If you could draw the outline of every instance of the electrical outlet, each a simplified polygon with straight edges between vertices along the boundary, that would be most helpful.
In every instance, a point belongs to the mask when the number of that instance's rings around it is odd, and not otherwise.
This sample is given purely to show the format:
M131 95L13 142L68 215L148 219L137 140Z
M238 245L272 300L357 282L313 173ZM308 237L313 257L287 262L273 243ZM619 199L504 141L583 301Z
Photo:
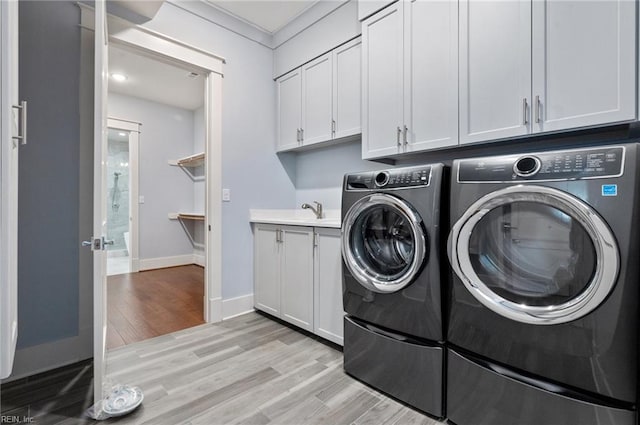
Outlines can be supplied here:
M231 198L230 191L230 189L222 189L222 200L225 202L230 202Z
M144 196L139 196L139 204L143 204L145 203L145 199Z

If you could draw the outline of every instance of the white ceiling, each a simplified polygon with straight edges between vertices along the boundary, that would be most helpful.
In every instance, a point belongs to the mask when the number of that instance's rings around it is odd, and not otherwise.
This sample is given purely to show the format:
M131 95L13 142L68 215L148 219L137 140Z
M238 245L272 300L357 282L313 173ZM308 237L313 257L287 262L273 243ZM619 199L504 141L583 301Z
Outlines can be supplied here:
M319 0L207 0L207 2L248 23L267 33L272 34L279 30L317 2Z
M190 110L196 110L204 104L204 78L201 74L194 78L189 77L190 71L161 61L137 54L111 45L109 49L109 74L120 73L129 77L122 83L109 78L109 91L145 99Z

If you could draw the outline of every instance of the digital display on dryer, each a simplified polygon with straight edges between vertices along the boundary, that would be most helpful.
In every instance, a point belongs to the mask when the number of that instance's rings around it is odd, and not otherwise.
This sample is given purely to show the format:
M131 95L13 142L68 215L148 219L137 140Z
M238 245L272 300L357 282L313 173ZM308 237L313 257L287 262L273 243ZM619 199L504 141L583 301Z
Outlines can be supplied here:
M624 147L613 147L609 148L601 148L569 150L485 158L478 158L459 161L458 182L495 182L548 180L574 180L588 178L595 178L616 177L622 174ZM526 164L528 169L524 170L519 169L521 164Z

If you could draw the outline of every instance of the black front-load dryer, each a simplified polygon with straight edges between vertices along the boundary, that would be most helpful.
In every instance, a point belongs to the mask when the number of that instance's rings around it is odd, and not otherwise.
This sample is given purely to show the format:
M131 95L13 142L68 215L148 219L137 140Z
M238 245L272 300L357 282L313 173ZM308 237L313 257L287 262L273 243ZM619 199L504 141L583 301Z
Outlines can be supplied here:
M443 417L443 363L444 359L441 284L442 227L440 210L444 171L442 163L422 166L349 174L344 177L342 204L343 301L345 313L344 358L345 372L435 417Z
M635 143L608 146L460 160L453 163L451 191L451 230L448 241L448 252L453 272L448 341L448 418L458 425L542 424L635 425L638 377L638 203L640 191L638 175L638 149Z

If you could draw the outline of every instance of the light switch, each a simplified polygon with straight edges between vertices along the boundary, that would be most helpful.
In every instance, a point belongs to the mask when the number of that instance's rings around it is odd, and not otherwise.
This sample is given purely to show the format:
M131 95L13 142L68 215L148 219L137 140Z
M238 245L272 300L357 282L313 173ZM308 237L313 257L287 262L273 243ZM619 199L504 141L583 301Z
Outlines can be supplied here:
M230 202L231 195L230 194L230 189L222 189L222 200L225 202Z
M143 204L145 203L145 199L144 196L139 196L139 204Z

